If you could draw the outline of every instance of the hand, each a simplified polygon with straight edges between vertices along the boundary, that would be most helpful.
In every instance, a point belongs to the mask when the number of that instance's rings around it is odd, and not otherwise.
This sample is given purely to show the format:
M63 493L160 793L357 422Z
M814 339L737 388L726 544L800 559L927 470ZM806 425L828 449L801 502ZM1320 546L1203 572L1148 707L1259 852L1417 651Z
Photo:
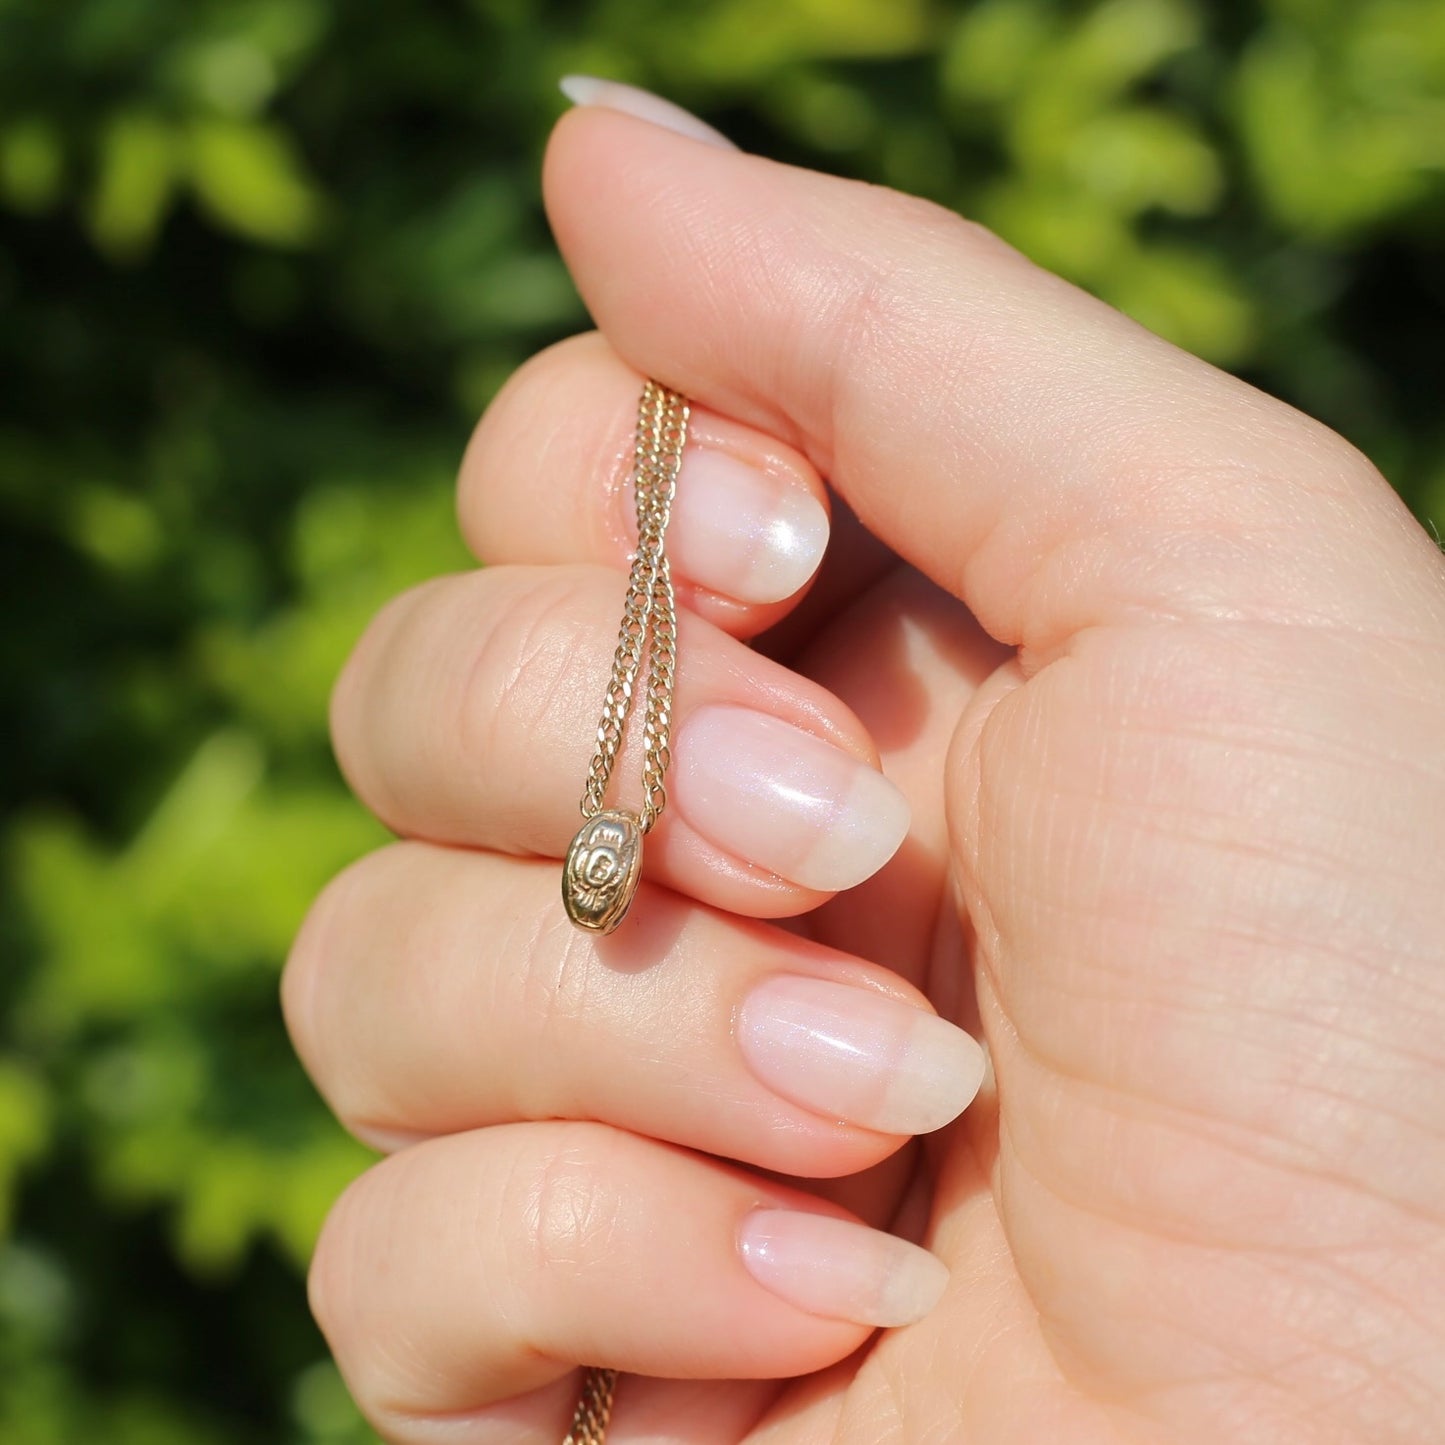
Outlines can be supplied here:
M313 1272L315 1309L357 1399L390 1441L560 1441L584 1362L625 1370L610 1442L980 1442L1379 1445L1436 1440L1445 1396L1445 767L1445 566L1369 463L1322 426L1175 350L957 218L905 197L776 165L594 106L563 118L548 154L546 196L561 246L602 333L557 347L521 371L485 417L462 469L460 519L488 570L434 582L392 605L364 638L335 695L337 751L360 796L406 839L345 873L312 911L286 976L287 1016L303 1058L343 1120L393 1155L351 1188L328 1221ZM644 374L697 401L674 526L684 606L672 799L649 843L645 887L620 933L600 942L568 928L556 895L621 604L631 413ZM972 1044L928 1007L986 1038L993 1072L974 1108L921 1146L902 1143L961 1110L983 1070ZM823 571L802 594L825 532L823 477L842 503Z

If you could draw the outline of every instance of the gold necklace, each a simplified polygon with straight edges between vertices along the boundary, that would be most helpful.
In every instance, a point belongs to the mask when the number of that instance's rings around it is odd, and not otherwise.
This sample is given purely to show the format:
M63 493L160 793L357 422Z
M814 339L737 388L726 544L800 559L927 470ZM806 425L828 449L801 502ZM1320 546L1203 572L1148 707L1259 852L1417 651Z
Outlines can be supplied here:
M664 543L691 411L685 398L650 380L644 386L638 410L633 475L639 542L629 575L622 620L593 755L580 805L584 821L569 847L562 873L562 897L569 919L583 929L608 935L621 923L635 895L641 874L643 840L665 807L676 655L675 597ZM640 810L606 806L605 795L623 740L644 658L647 663L642 800ZM616 1369L595 1367L585 1371L580 1397L564 1445L604 1445L618 1378Z
M675 673L676 618L674 593L664 544L689 417L689 405L682 396L648 380L639 405L633 472L639 542L629 576L622 621L590 768L580 806L584 822L569 848L562 876L563 901L570 918L579 927L606 935L620 924L634 896L641 872L643 839L666 805L665 775L670 761L671 704ZM639 811L605 805L605 794L624 735L645 654L648 665L644 726L643 800Z

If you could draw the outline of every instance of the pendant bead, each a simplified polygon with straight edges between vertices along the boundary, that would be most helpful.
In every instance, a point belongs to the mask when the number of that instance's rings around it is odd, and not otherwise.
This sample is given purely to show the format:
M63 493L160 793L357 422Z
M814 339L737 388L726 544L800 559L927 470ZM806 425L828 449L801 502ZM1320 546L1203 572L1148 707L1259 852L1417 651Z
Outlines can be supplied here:
M562 876L562 896L568 916L577 927L608 935L622 922L636 892L641 877L643 834L640 818L626 809L605 809L587 820L574 838L567 853Z

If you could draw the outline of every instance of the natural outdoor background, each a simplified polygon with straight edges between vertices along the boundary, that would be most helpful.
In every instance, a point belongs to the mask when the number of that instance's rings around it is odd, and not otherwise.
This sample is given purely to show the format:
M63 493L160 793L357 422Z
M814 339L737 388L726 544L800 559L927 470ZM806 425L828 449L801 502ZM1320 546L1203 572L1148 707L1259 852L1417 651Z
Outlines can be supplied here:
M1374 455L1422 516L1445 516L1445 7L1436 0L982 0L594 0L0 0L0 689L4 716L0 1005L0 1439L11 1445L267 1445L367 1441L304 1308L304 1262L326 1204L368 1157L329 1122L289 1054L274 999L281 962L307 902L331 874L382 836L341 789L323 732L328 687L349 645L381 601L416 579L468 563L453 535L450 480L472 422L509 369L538 346L586 324L538 211L538 157L568 69L623 77L667 92L754 149L918 191L962 209L1168 336L1323 417Z

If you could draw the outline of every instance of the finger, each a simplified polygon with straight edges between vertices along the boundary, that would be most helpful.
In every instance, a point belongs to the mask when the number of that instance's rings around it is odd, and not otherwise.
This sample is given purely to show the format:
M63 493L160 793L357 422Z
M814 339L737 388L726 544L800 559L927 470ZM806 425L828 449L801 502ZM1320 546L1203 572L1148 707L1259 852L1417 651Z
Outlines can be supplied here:
M625 570L636 543L636 518L631 486L637 404L644 377L621 361L602 338L592 333L555 345L521 368L495 398L476 429L461 468L458 506L462 532L476 554L491 563L596 563ZM821 561L830 534L825 489L812 466L793 449L748 426L695 407L690 418L666 543L682 602L735 635L750 635L774 624L809 581Z
M877 1326L899 1326L923 1317L942 1294L948 1273L932 1254L860 1223L822 1201L708 1159L599 1125L527 1123L428 1141L373 1168L342 1197L325 1225L311 1270L312 1307L356 1399L389 1438L411 1440L443 1415L454 1432L492 1404L550 1386L581 1361L663 1379L778 1378L808 1373L847 1356Z
M363 801L399 834L439 841L561 858L580 822L578 802L595 740L625 584L621 575L598 568L495 568L438 580L398 598L378 617L347 664L333 698L333 736L344 772ZM908 827L907 801L874 767L876 755L858 720L832 696L695 617L680 616L669 804L647 841L644 865L652 878L732 912L794 913L872 874L897 848ZM614 794L626 805L640 801L642 729L637 725L614 768Z
M963 604L907 566L899 566L871 587L797 658L794 666L856 710L879 750L885 773L910 799L911 819L907 843L888 865L860 886L839 895L808 917L810 937L887 966L926 990L938 1011L976 1033L968 967L943 967L944 958L963 957L962 941L955 936L948 811L940 782L953 738L972 699L1012 653L982 631Z
M374 853L342 874L319 898L291 953L283 990L288 1026L311 1076L343 1122L377 1145L526 1119L585 1118L795 1175L834 1176L863 1169L895 1150L903 1137L938 1129L962 1112L983 1079L983 1051L966 1033L936 1016L920 993L884 970L770 927L699 908L664 890L647 891L626 944L575 930L559 907L556 865L406 842Z
M716 410L796 442L876 534L969 605L996 638L1047 652L1079 629L1122 617L1194 615L1314 622L1348 616L1352 626L1423 629L1436 614L1441 558L1378 474L1343 440L1289 408L1181 352L1032 264L980 228L917 200L691 141L634 118L591 107L564 115L551 140L545 176L549 215L572 272L601 329L626 360Z

